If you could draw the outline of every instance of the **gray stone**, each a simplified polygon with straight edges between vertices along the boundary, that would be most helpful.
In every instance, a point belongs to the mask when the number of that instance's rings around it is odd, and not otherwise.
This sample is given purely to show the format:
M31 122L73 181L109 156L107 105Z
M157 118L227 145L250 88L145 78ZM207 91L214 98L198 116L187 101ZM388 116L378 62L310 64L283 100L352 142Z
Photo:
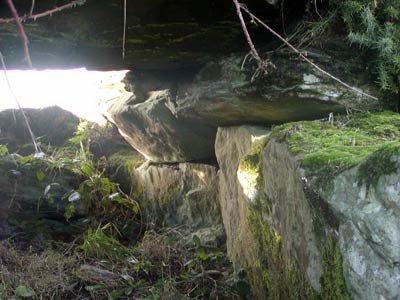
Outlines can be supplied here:
M117 125L121 134L133 147L147 158L156 162L178 162L211 157L210 149L212 149L214 141L214 130L215 126L208 124L205 120L196 122L192 119L178 118L173 111L170 94L168 90L154 92L144 103L130 104L132 100L132 95L127 94L114 102L109 109L108 119Z
M218 200L218 188L217 171L215 167L208 165L200 164L182 163L174 165L158 165L144 164L134 172L134 179L143 197L142 206L148 222L158 225L164 225L169 227L180 226L194 234L198 235L205 244L219 245L224 239L224 230L222 224Z
M400 299L400 205L400 167L394 173L380 176L376 184L367 184L361 181L358 175L359 165L334 176L328 185L318 185L317 176L306 178L307 171L300 166L301 156L291 154L286 144L268 136L265 147L254 147L254 137L258 134L264 135L269 132L256 127L243 127L219 128L216 141L216 153L220 167L220 198L222 215L227 236L227 247L229 255L237 266L241 266L261 277L260 269L252 268L252 262L256 261L255 239L248 222L249 212L253 200L259 193L264 193L261 199L269 212L262 216L265 222L282 237L284 256L290 261L296 261L300 271L316 291L321 291L320 278L323 274L323 255L328 235L337 240L343 260L343 275L352 298L356 300L364 299L369 300L377 299L396 300ZM249 168L246 172L241 163L255 151L263 158L259 175ZM258 299L263 299L263 293L259 292L260 286L253 286ZM254 177L262 176L263 181L254 186ZM397 165L400 157L393 157L392 162Z
M249 210L249 205L253 199L252 193L246 193L245 190L251 191L254 186L252 180L239 180L238 175L240 162L243 157L252 153L254 145L264 140L269 133L269 131L263 128L245 126L240 127L219 128L215 145L215 150L220 168L219 173L219 198L222 217L227 237L227 250L228 254L233 261L235 265L250 265L255 254L254 238L250 230L248 222ZM243 169L241 171L243 175L247 171Z
M292 121L327 117L329 113L343 111L346 103L361 103L362 97L350 91L339 84L314 71L310 66L293 59L289 60L286 55L277 53L274 58L277 68L264 77L254 77L256 70L252 63L245 64L244 68L240 68L243 57L237 55L211 62L198 72L194 79L174 79L174 74L167 76L160 74L129 75L126 80L126 87L133 93L108 102L108 118L119 128L121 133L133 147L153 161L158 162L183 162L214 157L213 144L218 126L227 126L249 124L261 124L268 125ZM339 63L335 66L339 69L343 66Z
M358 166L335 177L333 181L333 189L320 190L322 197L329 203L336 215L340 216L341 222L339 229L339 238L344 261L344 271L350 289L356 295L355 299L400 299L400 191L399 187L400 177L400 170L393 174L381 176L376 185L366 185L366 183L360 183L357 174Z

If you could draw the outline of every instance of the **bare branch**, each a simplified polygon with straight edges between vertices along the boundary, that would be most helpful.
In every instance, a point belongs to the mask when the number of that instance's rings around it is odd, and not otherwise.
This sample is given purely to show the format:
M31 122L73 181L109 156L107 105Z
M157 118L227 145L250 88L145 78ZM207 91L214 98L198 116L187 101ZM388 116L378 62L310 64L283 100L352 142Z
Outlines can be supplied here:
M20 104L18 99L11 86L11 84L8 77L6 65L3 56L1 52L0 53L0 59L1 65L3 69L7 85L18 107L22 114L28 130L32 140L33 146L34 144L36 154L38 154L42 151L36 141L36 138L32 130L29 122L24 110L23 109ZM15 117L14 115L14 119L15 121Z
M32 19L35 20L46 16L50 16L55 13L59 12L66 9L73 8L78 5L80 6L81 5L85 4L86 0L75 0L68 3L66 4L44 12L36 14L25 14L24 16L20 17L19 18L20 22L24 22L24 21ZM9 18L3 19L5 18L0 18L0 23L7 23L14 22L16 18ZM32 2L32 7L33 7L34 4ZM33 12L32 8L31 11L32 12Z
M28 45L28 39L26 35L25 31L17 11L12 1L13 0L6 0L7 4L8 5L10 10L17 25L23 44L25 58L29 66L32 67L32 62L30 56Z
M128 1L124 0L124 17L123 38L122 53L122 57L124 60L125 56L125 50L126 34L127 18L127 2Z
M237 14L240 20L242 28L246 38L251 50L251 54L256 60L258 64L258 69L255 73L255 75L260 73L260 70L264 72L264 74L266 74L269 66L275 66L268 60L262 60L252 41L251 37L248 31L244 20L241 11L242 4L240 4L237 0L233 0L234 3L236 7ZM253 80L256 76L253 76L252 78L252 82Z
M244 29L246 26L243 20L243 17L240 11L242 10L246 12L252 19L261 25L269 31L296 53L305 61L311 65L316 69L325 75L341 84L352 91L372 99L378 101L376 100L380 100L376 97L364 92L359 89L352 86L344 82L340 79L327 72L317 65L310 60L296 48L284 38L276 32L255 15L250 12L246 6L238 3L238 0L233 0L238 11L238 15ZM250 40L249 45L252 50L254 45ZM259 55L257 56L253 56L257 59L261 59ZM246 37L248 36L247 28L245 31ZM249 38L248 41L249 43Z
M32 0L31 7L29 14L31 16L32 16L35 5L35 0Z

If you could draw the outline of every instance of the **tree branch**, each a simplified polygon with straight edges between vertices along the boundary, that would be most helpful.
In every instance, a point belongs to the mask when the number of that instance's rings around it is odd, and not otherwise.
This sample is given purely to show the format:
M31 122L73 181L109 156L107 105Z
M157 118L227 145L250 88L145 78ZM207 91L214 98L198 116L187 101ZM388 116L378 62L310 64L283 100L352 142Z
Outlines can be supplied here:
M35 148L35 154L40 154L41 152L40 146L36 143L36 138L33 132L28 119L25 113L25 112L21 106L17 97L13 90L10 82L8 77L6 65L2 54L0 51L0 59L1 65L3 69L6 82L11 94L13 97L18 107L21 112L32 140L32 142ZM14 116L14 121L15 119L15 114ZM10 1L12 0L8 0L6 1ZM14 110L13 113L14 115Z
M286 45L301 57L301 58L323 74L336 81L347 88L357 93L377 101L380 100L376 97L366 93L357 88L354 87L344 82L340 79L327 72L317 65L310 60L296 48L284 38L276 32L270 27L266 24L260 19L250 12L247 7L237 1L239 0L233 0L238 12L238 15L240 20L247 39L253 55L257 60L259 59L262 61L260 57L256 51L256 57L254 54L253 49L255 49L254 45L249 38L249 35L241 13L241 10L245 11L252 19L261 25L269 31L279 39Z
M75 0L68 3L66 4L46 11L41 13L36 14L32 14L32 9L30 14L26 14L23 16L18 18L20 22L24 22L24 21L32 19L36 21L36 19L51 15L53 14L69 8L73 8L78 5L79 6L85 4L86 0ZM8 23L16 21L15 18L9 18L3 19L5 18L0 18L0 23Z
M251 50L250 51L251 55L255 58L258 64L258 68L255 74L252 78L252 82L255 77L256 74L259 74L260 71L264 72L264 74L266 74L269 66L275 66L268 60L262 60L260 56L254 45L254 44L248 31L244 20L241 12L242 4L239 3L238 0L233 0L234 3L236 7L237 14L238 16L244 33L248 44L249 44Z
M13 0L6 0L8 6L13 16L13 20L15 21L22 40L24 51L25 58L29 66L32 67L32 62L30 56L28 45L28 39L26 35L25 31L17 11L12 1Z

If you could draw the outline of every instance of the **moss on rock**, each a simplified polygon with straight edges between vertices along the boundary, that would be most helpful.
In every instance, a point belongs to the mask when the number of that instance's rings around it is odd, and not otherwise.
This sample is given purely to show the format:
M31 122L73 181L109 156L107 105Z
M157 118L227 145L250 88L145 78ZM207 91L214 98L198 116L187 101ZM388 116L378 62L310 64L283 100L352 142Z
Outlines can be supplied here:
M379 113L371 113L355 114L348 120L344 117L339 117L336 122L320 121L305 121L285 124L274 128L272 136L286 142L289 146L289 150L294 154L302 154L301 163L308 173L308 175L314 175L326 173L335 174L355 166L359 164L374 152L384 149L397 149L400 145L400 115L396 113L387 111Z
M323 253L323 275L321 279L321 284L322 290L320 295L320 299L327 300L350 300L350 296L347 288L343 274L343 267L342 256L338 245L330 235L326 240L326 244Z
M255 238L257 255L254 260L248 268L249 277L253 287L258 289L254 291L259 299L273 300L288 299L298 300L302 299L306 300L318 299L316 293L300 272L296 262L289 259L284 255L284 246L282 238L279 233L272 228L268 222L264 219L263 215L268 213L268 209L264 208L262 196L257 198L254 204L250 209L249 223L253 234Z

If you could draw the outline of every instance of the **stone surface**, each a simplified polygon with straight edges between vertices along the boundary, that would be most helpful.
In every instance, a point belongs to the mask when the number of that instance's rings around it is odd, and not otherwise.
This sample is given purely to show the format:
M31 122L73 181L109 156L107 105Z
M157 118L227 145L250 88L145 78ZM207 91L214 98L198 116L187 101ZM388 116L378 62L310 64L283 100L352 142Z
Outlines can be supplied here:
M71 113L56 106L39 109L33 109L25 108L24 111L28 119L32 130L39 142L59 147L69 138L73 137L79 123L79 119ZM7 144L10 152L20 151L21 155L34 153L31 137L21 111L17 110L5 110L0 112L0 144Z
M208 165L198 164L183 163L174 165L158 165L144 164L134 172L134 179L138 188L141 192L143 197L142 205L148 221L157 225L163 225L168 227L179 226L190 230L200 237L203 243L216 245L221 243L224 238L224 232L221 219L218 198L218 188L217 171L215 167Z
M158 162L182 162L213 157L213 145L217 127L246 124L258 124L269 125L291 121L327 117L329 113L343 111L345 103L355 105L361 101L361 96L353 93L337 83L312 70L310 66L294 58L288 59L288 53L280 53L271 58L278 67L264 77L252 78L256 71L252 62L241 68L242 56L231 56L227 58L210 62L194 76L170 72L133 72L126 77L126 87L132 93L108 102L108 118L119 128L121 133L133 147L153 161ZM326 56L320 54L320 61L329 70L341 70L345 64L338 63L334 65L326 62ZM353 63L347 61L347 68L358 67Z
M215 150L220 168L219 173L219 198L222 217L227 237L227 250L229 255L237 267L241 265L249 267L255 254L254 238L250 230L248 222L249 214L249 206L254 197L249 197L249 194L245 192L245 189L251 186L238 178L239 172L239 166L242 158L252 153L254 145L266 138L269 133L267 129L256 127L243 126L237 127L219 128L215 145Z
M153 92L148 100L143 103L131 104L132 98L129 94L116 100L109 109L108 119L114 123L118 127L121 134L133 147L147 158L156 162L178 162L194 160L204 158L208 158L213 155L210 151L213 146L215 133L213 125L200 120L194 124L193 120L176 117L169 106L172 105L170 94L168 90Z
M258 133L267 134L267 130L262 131L257 127L219 128L216 143L216 153L220 167L220 197L222 214L227 236L228 253L235 263L247 269L253 278L266 278L264 273L251 265L257 255L254 232L258 228L251 228L249 221L250 210L254 199L261 199L263 208L260 212L265 223L279 234L282 244L283 255L287 261L296 261L299 270L315 290L322 293L326 292L321 277L326 276L325 255L327 239L332 238L338 242L343 264L335 267L343 268L343 274L338 273L334 276L343 276L352 299L380 299L395 300L400 299L400 267L399 263L400 235L400 184L400 158L395 155L390 158L395 167L394 172L379 175L376 184L360 180L359 167L369 161L367 157L361 164L330 177L329 183L322 185L319 177L325 174L311 176L301 163L301 155L295 155L289 151L287 143L270 135L265 145L257 153L262 158L257 175L252 168L244 168L243 161L252 156L252 138ZM253 280L253 290L260 300L266 296L260 290L266 287L262 282ZM254 184L254 175L262 180ZM334 281L336 277L327 277Z
M395 156L392 163L397 165L397 172L380 176L376 185L369 185L361 183L357 175L358 167L344 172L333 179L333 189L320 191L321 195L340 219L339 234L339 239L344 261L344 270L348 285L355 299L400 299L400 183L400 156Z

